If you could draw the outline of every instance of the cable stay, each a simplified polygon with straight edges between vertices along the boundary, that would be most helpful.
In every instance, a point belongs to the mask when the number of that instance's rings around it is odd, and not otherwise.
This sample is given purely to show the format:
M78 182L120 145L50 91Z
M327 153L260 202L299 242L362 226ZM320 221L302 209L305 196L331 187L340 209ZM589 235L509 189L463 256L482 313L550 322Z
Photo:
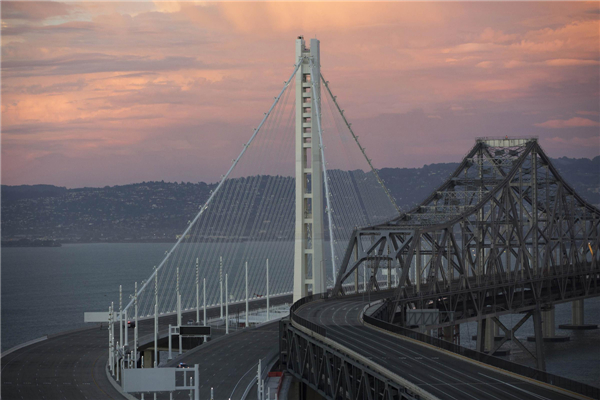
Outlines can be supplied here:
M223 176L219 183L195 217L188 225L173 247L150 276L141 287L137 293L139 297L150 281L152 281L165 264L171 255L187 235L190 230L202 215L219 191L231 173L237 165L271 114L271 113L290 84L301 64L298 63L287 81L285 82L283 87L278 96L274 100L269 110L265 115L238 156L233 162L227 173ZM135 299L132 299L124 309L125 313L133 303Z
M365 159L369 165L378 182L379 183L389 199L400 215L402 211L380 177L377 171L372 164L371 159L369 159L364 148L360 143L357 136L352 129L350 124L347 120L345 116L343 111L337 102L337 97L333 95L328 83L325 79L321 73L321 79L324 84L331 99L335 105L347 128L351 134L356 143Z

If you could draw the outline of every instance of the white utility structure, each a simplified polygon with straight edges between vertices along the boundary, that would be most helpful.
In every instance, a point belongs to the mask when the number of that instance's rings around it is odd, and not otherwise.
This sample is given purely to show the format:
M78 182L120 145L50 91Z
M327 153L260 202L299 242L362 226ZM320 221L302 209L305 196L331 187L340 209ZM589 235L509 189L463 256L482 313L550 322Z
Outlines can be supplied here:
M311 285L313 294L326 292L325 266L323 256L324 240L323 217L323 174L318 121L320 105L315 103L320 101L320 42L316 39L310 39L310 49L306 48L304 38L299 36L296 42L296 63L300 62L301 66L296 74L296 213L293 299L296 301L303 297L307 296ZM315 82L311 82L311 72L316 78Z

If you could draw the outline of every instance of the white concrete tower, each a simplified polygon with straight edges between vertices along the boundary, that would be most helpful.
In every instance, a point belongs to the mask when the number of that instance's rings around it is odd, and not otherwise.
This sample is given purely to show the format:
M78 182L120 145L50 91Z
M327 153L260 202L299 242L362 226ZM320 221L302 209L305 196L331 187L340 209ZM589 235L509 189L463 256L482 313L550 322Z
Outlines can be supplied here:
M306 49L304 38L300 36L296 41L296 62L303 58L302 65L296 74L296 215L293 301L296 301L308 295L308 290L312 289L313 294L326 292L325 267L323 257L324 238L323 223L323 173L321 155L319 147L319 138L316 108L313 101L320 101L320 42L316 39L310 39L310 49ZM313 94L311 78L311 62L312 58L316 92Z

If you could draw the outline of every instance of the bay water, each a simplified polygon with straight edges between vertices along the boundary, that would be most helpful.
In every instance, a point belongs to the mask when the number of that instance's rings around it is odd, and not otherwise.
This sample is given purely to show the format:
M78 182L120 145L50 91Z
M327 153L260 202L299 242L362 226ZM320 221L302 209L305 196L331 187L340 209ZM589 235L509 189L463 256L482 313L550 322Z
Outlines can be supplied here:
M82 315L87 311L107 311L111 301L118 301L119 285L123 285L124 296L133 292L135 281L140 282L151 274L154 265L158 265L173 243L100 243L96 244L67 244L57 248L1 248L1 345L2 351L45 335L85 326ZM600 387L600 330L580 331L556 330L557 335L570 335L571 341L561 343L546 343L545 347L548 372ZM600 298L585 300L585 323L600 324ZM475 347L470 337L476 334L476 324L461 324L461 346ZM510 360L533 366L532 360L522 351L513 344L507 343L511 351ZM556 325L570 322L570 303L556 305ZM529 320L517 331L517 337L525 342L527 336L533 335L533 324ZM501 316L501 321L510 327L518 322L520 315ZM534 351L533 343L525 344Z

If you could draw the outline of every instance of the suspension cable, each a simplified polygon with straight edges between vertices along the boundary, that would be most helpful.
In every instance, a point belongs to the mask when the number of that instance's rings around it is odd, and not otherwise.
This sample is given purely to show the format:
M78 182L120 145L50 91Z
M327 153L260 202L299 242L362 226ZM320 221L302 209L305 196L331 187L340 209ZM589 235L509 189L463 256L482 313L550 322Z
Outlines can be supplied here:
M206 209L236 166L258 133L265 122L268 118L292 80L303 61L299 60L289 78L284 85L278 96L274 99L273 103L248 141L225 175L223 176L218 185L209 197L203 206L192 221L187 227L183 233L159 265L141 287L137 293L138 297L142 293L158 272L165 264L173 252L179 245ZM133 304L134 300L132 299L123 310L126 311Z
M330 87L329 89L328 83L321 74L321 79L325 86L336 107L338 111L342 117L346 125L357 144L375 176L377 180L382 187L389 199L396 209L399 214L401 213L401 209L399 207L396 203L393 197L384 184L377 171L373 166L371 161L368 157L365 150L360 143L357 136L356 136L351 127L351 124L347 120L342 110L338 104L336 98L332 93Z
M319 143L321 155L326 195L326 200L328 212L327 213L329 226L330 246L331 258L333 277L333 284L335 287L336 273L335 263L334 240L332 226L332 211L329 190L326 162L325 158L321 124L321 115L319 103L321 99L315 97L317 93L316 88L314 72L314 61L311 57L310 62L310 70L313 100L315 106L317 118L317 124L319 136Z

